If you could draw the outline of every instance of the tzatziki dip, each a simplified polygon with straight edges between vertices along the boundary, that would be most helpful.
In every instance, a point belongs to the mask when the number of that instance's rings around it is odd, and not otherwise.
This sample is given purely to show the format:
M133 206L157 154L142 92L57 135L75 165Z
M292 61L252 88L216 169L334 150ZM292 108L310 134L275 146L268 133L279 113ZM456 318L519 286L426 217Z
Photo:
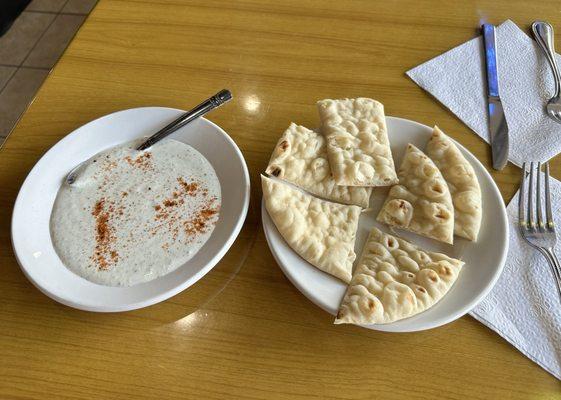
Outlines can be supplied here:
M185 263L195 255L210 237L218 220L221 202L220 183L213 168L203 155L187 144L170 139L159 142L144 152L135 149L143 140L126 143L97 154L82 167L76 180L72 185L63 184L58 192L51 215L50 228L54 248L66 267L80 276L95 283L111 286L130 286L155 279L172 271Z

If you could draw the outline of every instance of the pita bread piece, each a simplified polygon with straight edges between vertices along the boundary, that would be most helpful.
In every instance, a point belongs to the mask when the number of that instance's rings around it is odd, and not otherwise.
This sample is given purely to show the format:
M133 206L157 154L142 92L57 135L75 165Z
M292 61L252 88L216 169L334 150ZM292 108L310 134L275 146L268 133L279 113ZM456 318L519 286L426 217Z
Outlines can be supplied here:
M482 214L482 198L480 186L473 168L450 138L446 135L435 125L432 137L427 144L426 151L427 155L432 159L442 174L448 185L452 198L454 209L454 233L459 236L476 242L481 224Z
M327 158L326 146L324 137L320 134L304 127L292 123L277 143L266 170L269 175L275 176L291 183L315 195L331 201L347 204L353 204L367 209L369 200L372 189L363 187L338 186L333 178Z
M261 176L263 193L266 208L281 235L292 249L307 261L316 267L348 283L352 275L352 265L356 257L354 250L355 239L361 207L344 205L321 200L298 190L280 181Z
M400 183L391 188L377 219L380 222L414 232L421 235L447 243L453 243L454 221L454 210L449 189L441 173L432 160L412 144L408 144L407 149L398 173Z
M334 100L328 99L320 101L317 104L322 126L322 133L327 141L327 152L332 172L337 185L352 186L389 186L398 182L389 143L383 105L376 100L365 98L352 99Z
M342 302L335 322L336 324L349 323L362 325L391 323L420 313L430 308L444 297L457 279L463 262L439 253L427 252L404 240L382 232L375 227L370 234L355 272Z

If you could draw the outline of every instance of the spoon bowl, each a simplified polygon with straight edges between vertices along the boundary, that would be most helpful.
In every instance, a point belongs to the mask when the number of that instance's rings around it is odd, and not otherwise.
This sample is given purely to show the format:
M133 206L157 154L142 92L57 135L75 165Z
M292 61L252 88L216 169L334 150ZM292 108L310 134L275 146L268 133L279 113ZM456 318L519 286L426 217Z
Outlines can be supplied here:
M553 119L558 122L561 123L561 97L557 96L550 99L546 106L546 110L548 115Z

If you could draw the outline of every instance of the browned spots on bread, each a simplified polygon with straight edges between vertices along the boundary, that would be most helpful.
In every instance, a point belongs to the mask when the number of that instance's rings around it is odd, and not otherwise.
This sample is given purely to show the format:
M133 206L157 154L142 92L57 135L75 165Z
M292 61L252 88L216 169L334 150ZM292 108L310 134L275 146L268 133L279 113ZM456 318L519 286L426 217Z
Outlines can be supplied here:
M406 301L410 303L414 303L414 296L409 292L407 292L405 296Z
M439 184L435 184L434 186L433 184L432 190L437 193L442 194L443 192L443 187Z
M271 168L269 173L274 176L277 177L281 174L282 170L279 167L275 166Z
M438 278L435 272L431 270L430 272L429 270L429 273L428 278L433 282L437 282L438 280Z
M450 276L452 275L452 271L451 268L445 265L440 268L440 273L445 276Z

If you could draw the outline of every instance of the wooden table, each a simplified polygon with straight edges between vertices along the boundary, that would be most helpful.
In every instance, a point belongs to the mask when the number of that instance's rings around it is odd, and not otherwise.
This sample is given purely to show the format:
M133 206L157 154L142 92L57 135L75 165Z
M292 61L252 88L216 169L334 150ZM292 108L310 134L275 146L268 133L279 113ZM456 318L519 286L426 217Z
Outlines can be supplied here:
M328 97L371 96L385 103L387 113L429 124L437 123L489 166L490 148L442 106L405 76L403 72L473 37L481 20L498 24L509 17L526 29L534 19L547 19L561 29L561 17L554 2L502 1L261 1L101 0L77 35L0 152L0 399L135 398L186 399L358 398L411 399L496 399L561 398L561 384L490 330L468 316L435 330L411 334L385 334L349 326L333 326L331 317L303 297L283 275L270 254L260 224L259 172L263 171L275 141L292 120L312 128L319 124L314 101ZM117 110L149 105L185 108L223 87L231 88L237 99L209 117L232 135L247 159L253 184L251 210L242 234L228 257L214 271L189 290L165 302L142 310L117 314L87 313L59 305L36 290L21 273L10 247L10 215L19 186L34 163L60 138L88 121ZM493 175L507 201L515 191L519 170L512 166ZM560 177L561 162L555 161L554 172Z

